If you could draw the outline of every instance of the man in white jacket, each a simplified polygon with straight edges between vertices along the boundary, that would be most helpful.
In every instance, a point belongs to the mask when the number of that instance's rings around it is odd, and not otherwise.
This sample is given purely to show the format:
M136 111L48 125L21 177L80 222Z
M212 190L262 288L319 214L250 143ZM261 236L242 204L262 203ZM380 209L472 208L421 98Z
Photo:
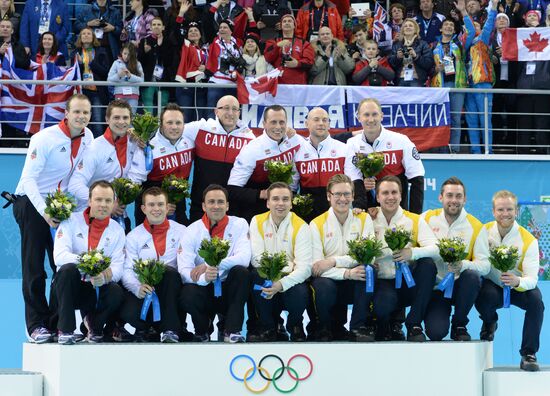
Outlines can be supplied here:
M212 184L207 187L203 193L203 217L190 225L183 233L178 251L177 261L178 269L184 284L182 288L179 303L180 310L191 314L197 340L205 342L210 340L211 324L216 314L222 314L226 323L218 323L218 329L224 333L224 342L233 343L244 342L245 338L241 333L244 319L244 307L249 291L249 273L247 268L250 262L251 255L248 231L248 225L244 219L226 215L229 208L228 191L220 185ZM202 240L215 237L228 241L230 246L227 256L222 260L218 267L208 265L198 253ZM221 282L221 297L214 297L214 283L219 278Z
M517 203L517 197L509 191L502 190L495 193L492 200L494 221L486 224L482 232L487 232L487 240L481 246L485 251L486 257L489 257L490 249L499 246L513 246L518 249L519 259L514 269L506 272L502 272L491 266L489 273L484 277L478 297L475 304L483 323L480 335L481 340L492 341L497 327L498 315L496 311L503 306L503 286L510 287L510 304L525 310L522 340L520 351L521 357L520 368L527 371L539 371L536 355L539 348L544 309L541 292L537 286L539 265L539 248L537 239L515 221L518 212Z
M154 306L149 309L145 319L141 319L141 312L145 297L154 293L158 297L160 308L160 320L157 327L160 333L160 342L173 343L180 341L178 333L181 326L179 321L176 303L181 287L181 281L177 269L177 250L182 236L185 230L185 226L167 218L168 204L167 194L158 187L152 187L144 191L141 209L146 217L143 223L130 232L126 238L126 257L122 281L127 291L120 315L123 320L133 326L138 334L147 330L153 323L154 319L153 312ZM162 261L165 266L165 270L161 282L157 285L151 285L140 282L134 270L134 264L137 259L146 260L150 259ZM137 337L139 341L143 337Z
M373 327L367 327L366 321L372 299L372 293L366 293L366 273L364 263L358 263L348 255L348 241L364 237L374 237L374 227L370 216L365 212L354 214L351 207L354 191L354 183L347 175L339 174L330 178L327 185L327 199L330 204L330 210L315 218L310 224L313 249L312 285L315 297L314 305L319 327L315 337L315 341L330 341L332 337L331 313L336 304L344 304L346 314L348 303L354 304L350 324L350 341L369 342L375 341L375 333Z
M58 344L70 345L75 343L74 332L76 325L74 309L79 309L88 314L82 319L88 331L88 341L94 343L101 342L103 338L103 328L108 317L117 311L123 299L123 290L117 283L121 278L123 273L125 236L124 231L117 222L111 219L110 215L115 202L114 191L111 185L105 181L97 181L90 187L89 206L84 212L73 213L69 219L61 223L56 234L54 244L54 258L57 270L52 286L54 299L57 303L58 321ZM78 256L93 249L103 250L103 255L111 258L111 265L95 277L84 276L77 267ZM98 301L95 288L99 288Z
M286 183L277 182L272 184L267 190L267 202L268 212L254 216L250 225L250 234L252 250L252 280L254 284L263 285L265 279L260 277L256 268L259 266L261 257L264 252L271 254L285 252L289 264L281 271L286 274L280 279L276 281L269 287L264 287L254 292L253 296L258 314L260 333L259 341L275 341L277 337L276 331L277 323L273 313L280 312L281 308L288 311L288 317L286 327L292 341L301 342L306 340L303 328L303 314L308 302L308 288L305 282L310 277L312 261L311 233L307 224L290 210L292 206L292 191Z

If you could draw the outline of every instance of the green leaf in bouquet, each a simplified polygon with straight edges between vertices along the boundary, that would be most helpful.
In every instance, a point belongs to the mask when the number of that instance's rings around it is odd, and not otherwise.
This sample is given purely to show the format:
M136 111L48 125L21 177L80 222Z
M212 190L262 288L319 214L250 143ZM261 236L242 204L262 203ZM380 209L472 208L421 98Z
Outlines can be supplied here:
M302 195L298 194L293 197L292 204L292 211L301 218L307 217L313 210L313 199L311 194L306 194Z
M127 205L135 201L141 192L141 185L137 183L133 182L129 179L125 178L115 178L111 183L115 192L116 196L118 200L121 205Z
M501 245L499 246L495 246L490 248L490 252L489 259L490 264L498 270L502 272L506 272L514 269L519 259L518 247L512 246Z
M139 140L144 144L148 144L150 140L159 127L159 118L151 113L147 111L143 114L138 114L134 116L132 123L133 129L130 133L133 137Z
M93 249L91 250L80 254L77 259L77 268L83 273L89 276L93 277L98 275L109 267L111 263L111 258L105 255L103 249Z
M372 264L374 259L382 254L382 250L383 246L382 242L378 240L375 236L370 236L368 237L360 237L356 239L347 241L348 250L348 254L357 262L364 265L368 264Z
M449 263L456 263L461 261L467 258L468 254L466 250L466 244L462 239L457 237L451 238L443 238L438 241L437 245L439 249L439 253L444 262Z
M67 193L57 190L53 193L48 193L45 200L46 207L44 212L51 217L61 221L67 220L70 216L76 209L76 202L73 196Z
M400 226L389 228L385 230L384 237L388 247L394 252L402 250L411 240L411 232L406 230Z
M383 169L385 165L384 160L384 154L379 152L373 152L368 154L356 153L355 158L355 164L361 172L365 178L373 177L379 174Z
M189 195L189 184L187 179L183 178L179 178L173 174L167 176L163 179L161 188L167 193L168 197L168 201L175 204L180 202L186 199Z
M137 276L140 283L149 285L153 287L157 285L161 282L163 277L166 270L166 266L162 261L154 259L135 259L133 269Z
M264 279L269 280L273 282L279 281L283 277L288 274L282 270L288 265L288 260L285 252L281 252L272 254L266 253L268 252L263 252L260 258L259 265L257 269L259 275Z
M211 240L203 239L198 252L199 256L203 258L208 265L212 266L217 267L221 262L227 255L229 251L230 246L228 241L214 236Z
M271 183L279 182L283 182L290 185L292 182L292 176L294 175L293 164L291 163L286 163L282 161L274 160L265 161L265 167L268 173L268 178Z

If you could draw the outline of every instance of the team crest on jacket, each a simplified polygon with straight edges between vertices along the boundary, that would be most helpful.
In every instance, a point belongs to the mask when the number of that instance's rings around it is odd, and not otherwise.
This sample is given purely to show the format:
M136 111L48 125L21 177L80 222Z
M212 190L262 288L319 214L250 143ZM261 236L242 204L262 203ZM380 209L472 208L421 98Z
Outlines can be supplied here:
M387 143L386 141L386 147L387 149L391 149L392 147L392 143L388 141Z
M57 239L59 239L63 237L63 232L62 230L58 230L57 233Z
M330 152L331 157L336 157L336 150L334 149L333 148Z
M83 161L80 161L78 165L77 166L78 170L82 170L84 166Z
M160 153L163 154L166 152L166 148L165 147L161 147L160 149Z
M271 153L270 149L267 149L264 151L266 155L269 155Z
M183 250L181 245L180 243L177 250L177 254L181 254Z
M176 242L176 241L173 237L171 240L171 248L175 248Z
M305 153L304 155L304 159L308 159L310 157L309 153Z
M34 149L31 154L30 156L32 161L33 160L37 157L37 151L38 150Z
M412 151L412 157L417 160L420 160L420 156L418 151L416 147L414 147Z
M107 247L111 244L109 243L111 242L109 237L106 237L105 240L105 247Z

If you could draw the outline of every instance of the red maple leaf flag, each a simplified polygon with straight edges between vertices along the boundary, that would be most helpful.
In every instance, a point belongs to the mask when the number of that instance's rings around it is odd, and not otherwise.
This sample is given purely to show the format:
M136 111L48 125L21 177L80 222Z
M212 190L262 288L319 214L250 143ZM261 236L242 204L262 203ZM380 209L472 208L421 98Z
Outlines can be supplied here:
M550 60L550 47L549 43L550 37L550 27L536 28L529 28L507 29L503 32L502 47L503 53L502 58L509 61L541 61Z
M282 73L282 71L278 69L274 69L266 74L258 77L247 78L243 78L241 74L238 74L237 79L237 95L240 104L254 104L263 103L268 95L275 97L277 93L278 78Z

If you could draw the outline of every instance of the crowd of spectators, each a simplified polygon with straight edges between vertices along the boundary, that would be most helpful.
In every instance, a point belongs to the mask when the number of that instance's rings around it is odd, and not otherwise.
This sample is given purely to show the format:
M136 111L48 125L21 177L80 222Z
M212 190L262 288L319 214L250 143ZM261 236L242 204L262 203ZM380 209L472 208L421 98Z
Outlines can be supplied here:
M96 137L103 132L103 109L112 97L125 98L135 111L140 104L147 110L154 111L159 87L137 87L133 83L141 81L235 83L238 72L246 76L259 76L277 67L284 69L280 83L289 84L480 88L550 89L550 61L524 62L509 62L502 59L502 32L507 27L548 26L549 0L403 0L391 3L386 28L379 34L373 31L374 0L312 0L307 2L278 0L222 0L198 5L189 0L129 0L123 17L121 0L28 0L16 7L13 0L0 0L0 61L11 46L17 68L27 68L30 61L52 62L64 68L78 61L83 80L91 82L83 89L94 105L93 128ZM520 144L519 153L548 154L548 147L534 147L550 143L550 134L538 130L550 130L550 95L496 95L480 93L451 93L452 129L448 150L458 153L467 134L471 153L483 153L484 129L489 129L489 152L494 144L514 146ZM186 107L186 122L206 116L220 97L233 91L213 85L211 89L193 88L161 89L162 106L171 99ZM112 89L92 85L94 81L123 82ZM353 4L368 2L371 8L358 16ZM484 117L485 97L492 113L487 125ZM537 118L521 113L538 113ZM517 133L518 128L531 131Z

